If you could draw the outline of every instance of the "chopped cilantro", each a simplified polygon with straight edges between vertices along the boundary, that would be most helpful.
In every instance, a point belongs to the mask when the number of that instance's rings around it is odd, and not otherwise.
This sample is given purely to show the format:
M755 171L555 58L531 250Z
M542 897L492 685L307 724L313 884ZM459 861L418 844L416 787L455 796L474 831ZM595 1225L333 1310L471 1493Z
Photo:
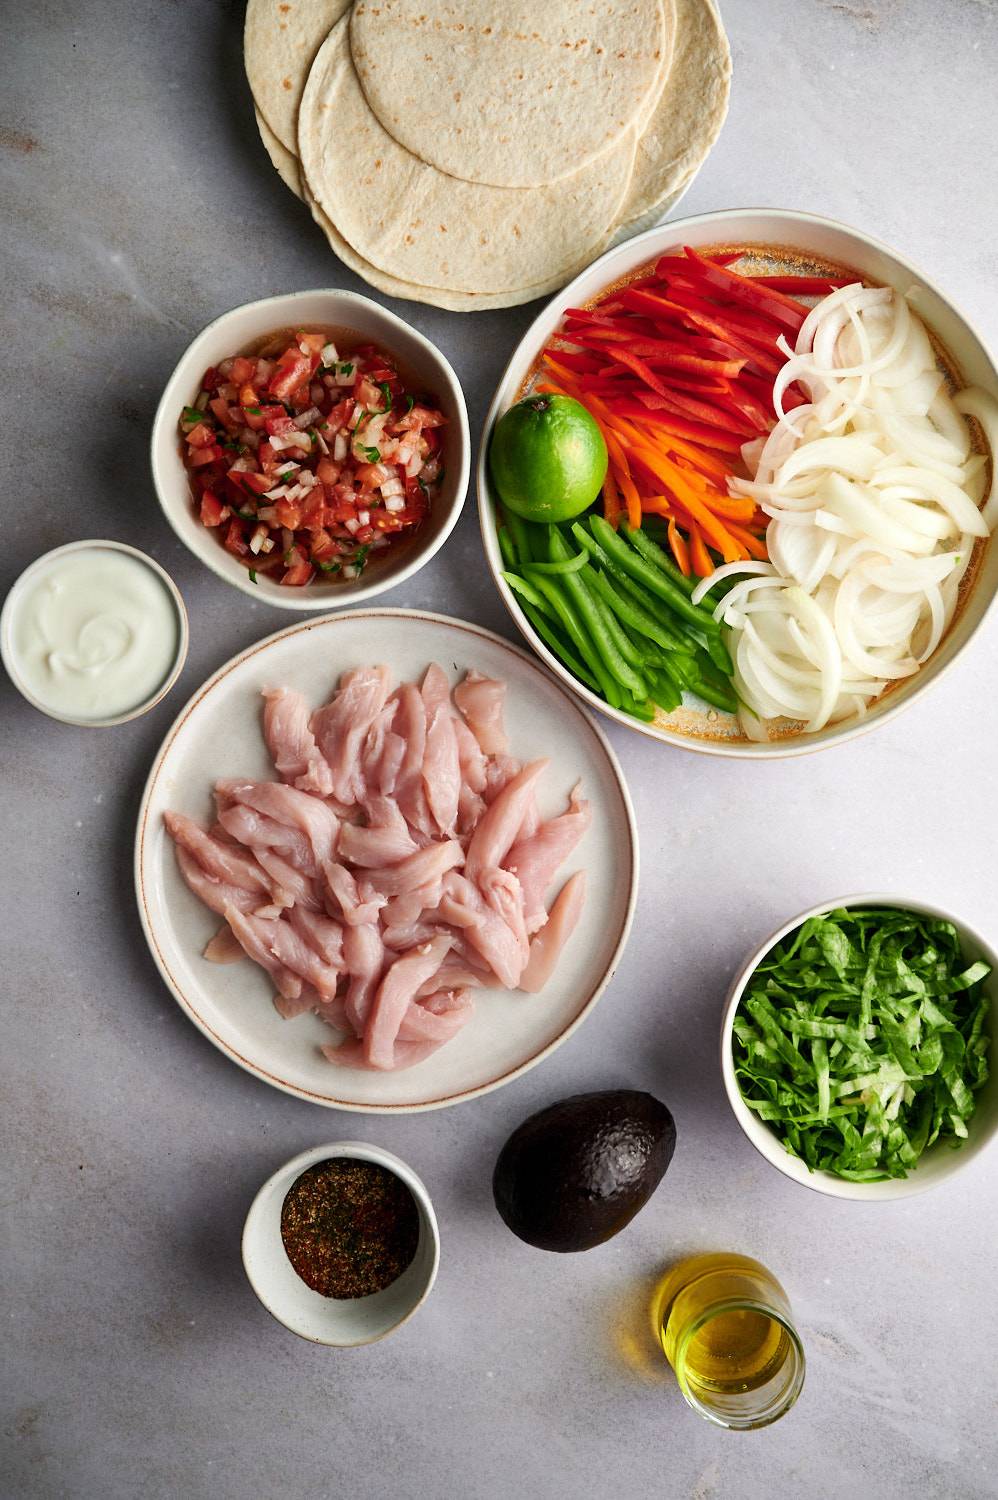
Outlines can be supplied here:
M390 386L387 381L377 382L379 389L382 393L384 400L386 412L391 412L393 405L393 400Z
M257 584L257 571L252 567L249 571L249 576L250 580L253 584Z
M370 464L375 464L379 462L380 458L379 450L375 447L364 447L363 450L366 456L367 460Z
M357 549L356 553L351 557L350 561L356 568L359 575L364 569L370 549L370 545L363 545Z
M194 407L188 406L184 406L182 413L181 421L186 423L189 422L195 423L206 422L209 426L213 423L210 415Z
M233 508L236 515L245 520L256 520L257 518L255 511Z
M414 405L414 398L410 393L406 397L406 413L410 412Z
M312 560L322 571L332 573L337 573L341 571L342 567L342 563L337 557L327 561L313 557Z

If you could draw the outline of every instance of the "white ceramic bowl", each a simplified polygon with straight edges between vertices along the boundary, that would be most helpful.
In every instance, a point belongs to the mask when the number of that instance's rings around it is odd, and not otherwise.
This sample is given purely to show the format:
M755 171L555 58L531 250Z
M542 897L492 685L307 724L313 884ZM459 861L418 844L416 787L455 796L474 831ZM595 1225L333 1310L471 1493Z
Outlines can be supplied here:
M721 1070L728 1101L743 1132L765 1159L792 1180L831 1197L867 1201L885 1201L903 1198L935 1186L972 1162L993 1140L998 1131L998 1080L994 1073L998 1025L998 953L988 941L953 913L919 900L888 894L860 894L827 901L795 916L767 938L740 970L725 1001L721 1029ZM956 928L964 955L970 963L981 959L992 966L991 986L992 1002L989 1013L991 1044L991 1076L976 1096L976 1108L968 1126L969 1136L957 1150L939 1142L927 1151L907 1178L865 1183L852 1182L822 1171L810 1172L802 1160L788 1153L773 1131L748 1107L741 1095L735 1075L732 1050L732 1031L735 1014L746 986L757 967L774 945L810 918L838 908L897 907L950 922Z
M427 1298L435 1281L439 1263L439 1233L432 1205L424 1183L401 1159L382 1149L365 1143L346 1141L319 1146L298 1155L279 1168L260 1188L246 1218L242 1240L242 1255L245 1271L256 1295L271 1314L294 1333L313 1342L336 1347L354 1347L379 1341L410 1319ZM411 1192L420 1216L419 1240L414 1260L398 1279L382 1291L363 1298L349 1299L327 1298L311 1289L295 1272L284 1248L280 1225L283 1202L295 1180L310 1167L333 1158L347 1158L375 1163L394 1173Z
M78 727L107 728L128 722L148 712L166 696L179 676L188 655L189 629L187 612L177 585L160 564L143 552L126 544L106 539L89 539L69 543L41 555L20 575L6 597L0 617L0 657L15 687L32 706L52 719ZM177 619L177 646L172 663L166 676L147 697L126 712L106 717L81 717L59 711L35 695L22 677L14 637L14 623L19 605L39 573L58 557L90 550L119 552L137 560L155 574L170 596Z
M269 604L296 611L327 610L361 604L410 577L435 555L453 529L463 506L470 474L470 442L466 404L461 386L451 364L431 342L403 320L369 298L350 292L332 289L290 293L239 306L210 323L187 348L166 385L153 424L151 444L152 473L156 491L167 520L184 543L211 570L244 593ZM196 398L205 369L272 332L297 325L327 325L351 330L396 356L435 399L447 419L443 440L445 475L431 514L412 541L390 549L357 580L336 582L318 580L302 588L287 588L261 574L254 585L245 567L224 548L216 532L203 526L194 510L187 472L181 456L178 423L181 409Z
M793 211L744 209L715 212L665 223L610 250L554 297L534 321L515 350L498 387L486 418L477 471L478 502L485 552L500 594L518 629L551 670L591 706L629 728L678 747L715 755L753 759L787 757L842 743L896 716L942 675L966 647L992 605L998 588L998 547L988 547L972 593L938 650L924 667L872 707L864 718L847 720L816 733L759 744L712 734L710 715L690 715L690 734L660 720L646 725L615 709L577 681L536 634L502 575L503 565L496 534L494 495L487 467L488 439L496 418L516 401L535 360L560 323L565 309L589 302L612 283L663 254L684 246L763 245L845 265L869 281L906 290L917 284L923 291L918 308L957 364L965 383L984 387L998 397L998 370L984 343L965 318L921 271L888 247L860 231L822 217Z

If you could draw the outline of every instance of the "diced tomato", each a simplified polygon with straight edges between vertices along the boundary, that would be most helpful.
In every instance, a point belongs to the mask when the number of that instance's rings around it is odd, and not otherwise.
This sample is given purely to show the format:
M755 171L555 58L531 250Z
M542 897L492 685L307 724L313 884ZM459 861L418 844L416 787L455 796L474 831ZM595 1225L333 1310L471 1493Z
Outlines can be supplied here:
M321 529L313 534L310 551L312 559L316 561L324 561L336 554L336 546L326 530Z
M372 380L365 376L356 383L354 391L356 401L368 408L380 411L385 408L384 394Z
M231 414L229 403L220 397L216 397L209 402L209 408L218 421L230 432L238 431L242 418L241 411L237 419Z
M327 456L322 456L316 466L316 476L323 485L331 487L338 482L343 468L342 463L337 463Z
M302 562L289 568L281 579L281 583L293 587L302 587L311 582L315 574L315 570L310 562Z
M298 332L294 339L299 346L303 345L313 353L319 354L328 341L325 335L321 333L314 333Z
M205 490L202 495L200 509L200 519L205 526L214 528L220 525L229 515L229 510L211 490Z
M254 495L261 495L274 486L272 478L255 471L246 471L230 469L227 476L237 485L248 493Z
M302 508L297 502L289 501L286 497L282 497L275 502L275 510L277 522L280 526L285 527L290 530L296 530L302 525Z
M264 426L269 436L282 435L295 430L293 419L280 408L280 415L276 414L264 418ZM268 407L267 411L274 411L273 407Z
M286 400L304 382L310 379L311 374L318 362L318 354L310 358L302 354L296 345L291 345L281 354L268 385L268 392L278 400Z
M187 458L188 466L194 469L211 464L223 458L225 452L218 444L213 442L210 446L194 449L189 452Z
M206 371L202 381L202 390L207 391L213 390L217 384L218 376L215 367L209 367Z
M243 386L248 382L252 381L256 372L256 360L242 356L238 356L233 360L229 378L235 386Z
M325 501L325 491L323 485L316 485L308 494L301 506L301 519L299 523L305 530L316 531L321 530L325 523L326 506ZM281 524L290 524L286 522Z
M237 556L245 556L250 552L244 537L244 531L241 522L234 517L230 522L224 540L224 544L227 550Z
M186 440L189 447L195 449L204 448L215 444L215 430L205 422L197 424L187 435Z

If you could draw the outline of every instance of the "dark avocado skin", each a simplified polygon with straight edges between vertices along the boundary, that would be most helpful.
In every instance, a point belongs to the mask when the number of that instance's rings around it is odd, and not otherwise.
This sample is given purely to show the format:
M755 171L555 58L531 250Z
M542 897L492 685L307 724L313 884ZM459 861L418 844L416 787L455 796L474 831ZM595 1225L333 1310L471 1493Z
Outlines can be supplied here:
M507 1226L521 1239L541 1249L563 1253L590 1249L618 1234L643 1207L658 1186L672 1158L676 1140L675 1122L668 1108L648 1092L613 1090L576 1095L557 1102L527 1119L513 1132L499 1154L492 1181L496 1207Z

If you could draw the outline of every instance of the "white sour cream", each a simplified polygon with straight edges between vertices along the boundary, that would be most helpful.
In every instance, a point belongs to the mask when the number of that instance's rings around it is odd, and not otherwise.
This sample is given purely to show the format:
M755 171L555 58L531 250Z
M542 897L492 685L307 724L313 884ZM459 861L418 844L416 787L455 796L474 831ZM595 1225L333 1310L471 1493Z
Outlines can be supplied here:
M96 546L53 554L26 578L16 601L9 639L18 675L30 694L48 709L71 718L100 721L127 714L154 696L171 672L177 657L181 629L175 602L159 574L138 557L112 548Z

